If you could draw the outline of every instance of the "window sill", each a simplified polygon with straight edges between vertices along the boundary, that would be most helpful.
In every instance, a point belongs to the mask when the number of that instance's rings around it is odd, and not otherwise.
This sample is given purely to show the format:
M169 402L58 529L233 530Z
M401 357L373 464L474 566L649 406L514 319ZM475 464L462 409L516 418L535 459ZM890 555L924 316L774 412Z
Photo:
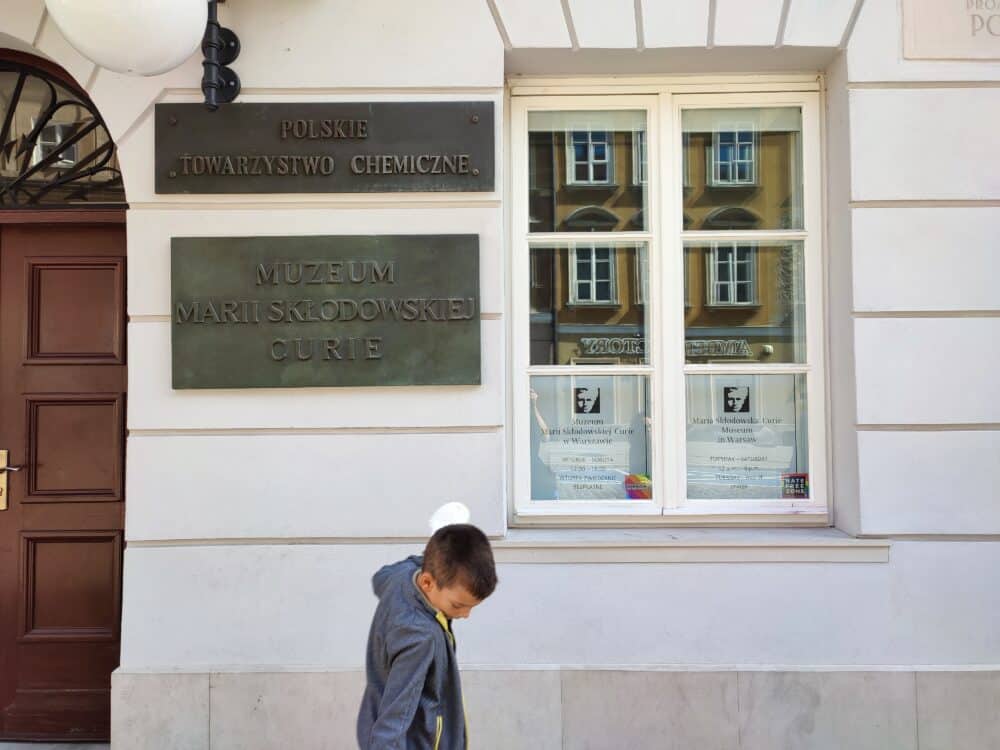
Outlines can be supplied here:
M509 529L504 538L493 542L494 557L498 563L513 564L658 563L759 563L763 562L846 563L886 563L889 559L890 541L878 539L858 539L832 528L752 529L657 528L653 529Z

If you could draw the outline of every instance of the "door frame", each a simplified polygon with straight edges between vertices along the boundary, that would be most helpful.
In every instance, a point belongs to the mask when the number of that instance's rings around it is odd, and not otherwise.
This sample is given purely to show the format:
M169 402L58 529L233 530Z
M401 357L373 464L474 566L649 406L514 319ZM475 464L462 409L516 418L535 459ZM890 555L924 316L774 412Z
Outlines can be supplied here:
M0 225L7 224L118 224L124 225L126 221L126 207L102 208L44 208L40 207L29 209L0 209Z

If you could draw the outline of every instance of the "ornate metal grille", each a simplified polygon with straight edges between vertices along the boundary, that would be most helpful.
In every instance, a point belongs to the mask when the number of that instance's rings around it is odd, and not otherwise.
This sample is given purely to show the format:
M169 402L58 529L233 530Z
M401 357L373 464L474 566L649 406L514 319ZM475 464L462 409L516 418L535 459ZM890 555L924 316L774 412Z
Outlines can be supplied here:
M46 70L23 63L0 60L0 209L66 205L121 205L125 203L124 190L114 144L98 111L85 94Z

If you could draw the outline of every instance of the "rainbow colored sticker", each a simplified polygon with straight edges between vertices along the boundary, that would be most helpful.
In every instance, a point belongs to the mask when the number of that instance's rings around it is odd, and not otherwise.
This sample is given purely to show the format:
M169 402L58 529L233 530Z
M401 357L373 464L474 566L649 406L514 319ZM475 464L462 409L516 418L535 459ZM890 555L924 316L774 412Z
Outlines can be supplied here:
M643 474L630 474L626 476L624 484L628 499L651 499L652 493L652 483L650 477Z

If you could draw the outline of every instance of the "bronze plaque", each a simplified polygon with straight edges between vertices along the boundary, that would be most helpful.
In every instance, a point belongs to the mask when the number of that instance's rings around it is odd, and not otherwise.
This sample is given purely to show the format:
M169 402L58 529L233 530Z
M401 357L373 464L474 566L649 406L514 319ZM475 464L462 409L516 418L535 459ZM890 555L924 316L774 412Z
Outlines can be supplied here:
M157 104L155 108L155 189L158 194L259 193L357 193L418 191L478 192L494 190L494 105L491 101L457 102L260 103L228 104L211 113L201 104Z
M173 238L171 263L173 388L220 388L427 385L477 385L481 382L478 236L474 235L388 235L380 236L348 236Z

